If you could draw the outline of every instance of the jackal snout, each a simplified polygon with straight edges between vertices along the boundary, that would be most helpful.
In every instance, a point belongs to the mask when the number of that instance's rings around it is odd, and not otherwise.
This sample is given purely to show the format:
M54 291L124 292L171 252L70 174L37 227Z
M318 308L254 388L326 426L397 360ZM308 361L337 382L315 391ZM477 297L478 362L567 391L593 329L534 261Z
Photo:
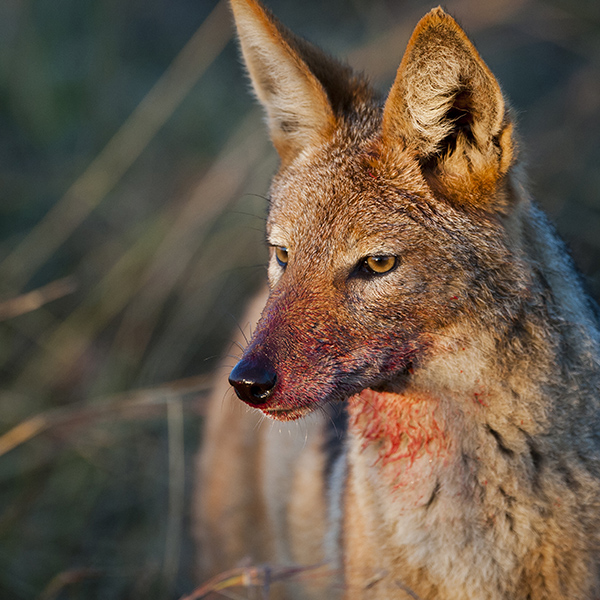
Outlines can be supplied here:
M332 341L341 336L335 320L323 304L323 299L315 292L303 294L293 289L274 294L270 300L242 357L230 374L229 380L239 398L250 406L259 408L269 416L283 420L291 420L313 410L317 405L341 397L340 381L346 378L341 374L353 368L356 358L348 356L347 350L353 345L343 344L341 350Z
M290 268L290 288L285 285L273 292L253 335L240 360L231 372L229 380L239 398L250 406L258 408L270 417L282 420L295 419L331 402L341 401L368 388L385 388L393 379L396 387L403 381L403 375L427 350L427 339L399 327L395 331L373 328L363 306L352 311L344 311L331 299L332 289L326 286L324 290L304 290L294 285L293 267Z
M237 395L241 400L254 407L259 407L264 405L272 395L277 382L277 374L267 358L261 355L252 355L239 361L232 371L229 378L229 382L233 387Z

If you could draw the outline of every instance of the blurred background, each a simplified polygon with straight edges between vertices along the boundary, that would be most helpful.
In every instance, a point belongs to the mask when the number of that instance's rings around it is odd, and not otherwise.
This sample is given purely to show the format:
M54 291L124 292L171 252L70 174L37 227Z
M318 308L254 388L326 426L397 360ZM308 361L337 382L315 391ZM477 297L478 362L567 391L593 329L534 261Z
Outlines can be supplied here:
M172 599L191 592L195 586L190 514L194 453L200 440L203 406L212 376L225 377L228 369L219 366L219 355L240 353L229 342L246 299L265 280L264 222L268 181L277 163L239 62L226 4L213 0L1 0L0 5L0 497L0 599ZM516 109L533 192L565 237L596 298L600 297L600 2L594 0L451 0L444 4L470 34ZM269 7L295 31L368 73L383 91L390 86L412 28L433 3L416 0L268 0Z

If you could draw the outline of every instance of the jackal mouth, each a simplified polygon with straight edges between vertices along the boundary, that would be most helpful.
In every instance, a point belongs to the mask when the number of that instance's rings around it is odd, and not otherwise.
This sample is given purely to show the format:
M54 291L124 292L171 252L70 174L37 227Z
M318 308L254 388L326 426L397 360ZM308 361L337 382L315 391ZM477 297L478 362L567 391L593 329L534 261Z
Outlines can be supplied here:
M406 388L413 370L412 361L408 361L392 371L386 368L385 373L377 372L370 372L368 367L357 368L351 373L337 381L312 389L304 398L300 398L295 394L288 393L277 399L275 393L270 400L270 404L252 404L253 407L258 409L269 418L281 421L291 421L299 419L308 415L316 410L320 410L329 405L343 403L365 391L370 390L376 393L386 393L401 394Z
M313 402L307 405L298 406L291 408L274 407L268 408L260 408L261 412L271 419L282 421L293 421L304 417L331 404L343 404L350 398L368 389L375 391L391 391L393 387L385 388L379 385L375 387L370 387L358 388L337 397L324 399L319 402Z
M318 401L313 401L309 403L297 406L291 407L274 406L270 407L257 407L268 417L275 420L284 421L293 421L306 416L313 412L331 404L341 404L358 395L365 391L370 390L376 393L400 393L405 389L406 383L405 379L401 375L392 380L379 380L368 385L357 385L354 387L347 386L343 391L338 389L332 393L327 394Z
M281 421L292 421L303 417L309 414L315 410L318 406L302 406L287 409L289 408L265 408L261 409L264 414L270 418Z
M303 403L295 406L283 405L274 405L270 407L257 407L268 417L275 420L284 421L290 421L297 420L310 414L316 411L323 410L328 406L333 404L340 405L344 403L350 397L359 392L362 388L354 390L339 390L325 394L318 399L306 401Z

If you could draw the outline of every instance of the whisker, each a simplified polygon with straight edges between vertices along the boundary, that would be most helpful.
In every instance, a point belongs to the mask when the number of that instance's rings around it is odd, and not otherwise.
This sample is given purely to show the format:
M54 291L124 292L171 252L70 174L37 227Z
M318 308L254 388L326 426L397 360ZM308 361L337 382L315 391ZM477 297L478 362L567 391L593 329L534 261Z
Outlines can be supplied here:
M263 200L268 203L270 203L270 198L256 193L247 192L242 195L245 197L247 196L259 198Z
M243 353L245 349L243 345L242 347L242 344L235 340L231 342L232 346L237 346L240 350ZM224 356L226 356L230 358L236 358L235 355L228 354ZM246 343L248 343L248 341L246 338Z
M236 326L239 330L243 337L245 341L246 345L248 345L249 341L241 325L240 324L238 319L230 312L229 311L228 315L234 322ZM241 349L243 353L244 349L239 343L234 341Z
M240 215L247 216L259 219L264 222L266 222L267 218L265 215L259 215L249 212L242 211L238 210L231 210L227 212L230 214L236 214Z

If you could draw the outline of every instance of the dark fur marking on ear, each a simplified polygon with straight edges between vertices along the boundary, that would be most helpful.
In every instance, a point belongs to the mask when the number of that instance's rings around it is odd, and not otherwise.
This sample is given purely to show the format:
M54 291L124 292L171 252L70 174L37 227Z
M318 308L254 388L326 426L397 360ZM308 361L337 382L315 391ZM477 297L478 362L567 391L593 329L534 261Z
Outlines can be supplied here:
M455 94L453 103L445 116L445 120L450 121L453 125L451 132L442 142L441 146L445 153L449 154L455 151L459 135L462 135L466 141L472 145L476 144L472 129L474 120L473 113L471 93L465 88L460 88Z
M454 93L453 103L444 116L442 120L452 123L452 127L448 135L442 140L441 140L435 153L420 158L422 171L434 171L441 160L452 154L456 151L459 138L461 138L473 147L477 144L472 130L474 121L472 102L472 95L466 86L457 89Z
M289 121L285 120L287 121L281 121L279 124L279 129L284 133L291 133L298 130L299 127L298 122L289 120Z
M276 96L279 90L279 86L277 83L276 79L271 77L266 74L261 73L260 80L260 85L265 93L271 96Z

